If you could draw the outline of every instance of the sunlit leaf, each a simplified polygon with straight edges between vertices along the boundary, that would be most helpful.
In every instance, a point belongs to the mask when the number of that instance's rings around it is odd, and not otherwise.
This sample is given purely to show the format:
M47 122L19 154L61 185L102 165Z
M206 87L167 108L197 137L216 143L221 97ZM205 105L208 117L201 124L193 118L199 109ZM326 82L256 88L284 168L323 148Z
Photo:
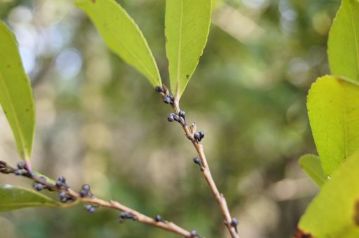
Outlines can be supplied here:
M23 68L19 54L15 37L13 35L4 23L0 22L0 102L8 120L16 140L18 150L22 158L27 160L30 159L34 135L35 121L34 106L32 94L32 91L29 80Z
M77 6L83 10L89 16L107 45L111 50L122 58L126 62L131 65L144 75L150 82L154 86L161 86L161 81L159 72L154 58L146 40L143 34L135 22L121 6L113 0L76 0Z
M0 185L0 211L6 211L30 207L54 207L61 205L56 201L40 193L27 189L10 185Z
M341 5L338 11L330 31L328 43L328 54L329 62L332 74L347 77L353 80L359 80L359 0L342 0Z
M166 43L166 50L169 63L169 70L171 91L178 100L183 93L194 71L197 66L206 44L209 31L211 16L211 0L166 0L166 14L165 21Z
M318 186L322 186L326 181L327 178L324 173L323 169L322 169L320 160L318 156L310 154L307 154L302 156L299 160L299 163L301 167L313 180Z
M308 95L307 107L309 116L310 124L317 149L321 161L322 167L326 175L330 175L344 160L359 148L359 87L356 83L352 83L332 76L323 76L313 83Z
M355 238L359 237L359 181L358 177L359 171L359 153L356 152L351 156L333 173L331 178L323 185L319 194L313 201L307 209L305 213L302 217L299 224L299 228L302 232L308 235L302 237L325 238Z

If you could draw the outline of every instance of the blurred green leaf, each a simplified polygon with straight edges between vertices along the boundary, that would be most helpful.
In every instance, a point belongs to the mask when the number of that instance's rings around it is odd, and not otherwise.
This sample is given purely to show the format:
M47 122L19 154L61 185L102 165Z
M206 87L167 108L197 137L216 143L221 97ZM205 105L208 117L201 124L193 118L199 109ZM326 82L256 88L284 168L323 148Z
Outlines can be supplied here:
M359 182L358 178L359 170L359 154L357 151L345 161L338 170L334 172L331 179L330 179L323 185L319 194L313 201L307 209L305 213L300 220L299 227L302 232L313 235L310 237L321 238L327 238L331 237L336 238L355 238L359 237Z
M307 106L311 128L323 169L325 174L329 175L341 164L344 159L348 157L359 148L359 86L355 83L343 80L333 76L323 76L313 83L308 95Z
M166 33L166 50L169 63L170 84L172 92L178 100L183 93L192 75L198 64L199 59L202 54L207 41L211 19L211 0L167 0L166 3L165 29Z
M353 80L359 80L359 0L342 0L342 2L332 26L330 31L328 43L328 52L329 62L332 73L336 75L341 76L347 77Z
M30 207L54 207L61 205L56 201L40 193L27 189L10 185L0 185L0 211L6 211Z
M307 154L302 156L301 156L299 160L299 163L301 167L313 180L318 186L322 186L326 181L327 180L323 170L321 166L320 158L318 156L311 154Z
M109 48L123 59L127 63L131 65L144 75L150 82L154 86L162 86L160 75L154 58L146 40L143 34L135 22L122 7L113 0L103 0L99 1L87 0L77 0L76 2L78 7L85 11L95 25L100 34Z
M0 102L8 120L14 135L19 153L23 159L28 160L30 159L34 135L35 121L34 106L31 87L27 76L23 68L17 47L16 39L8 28L4 23L0 22Z

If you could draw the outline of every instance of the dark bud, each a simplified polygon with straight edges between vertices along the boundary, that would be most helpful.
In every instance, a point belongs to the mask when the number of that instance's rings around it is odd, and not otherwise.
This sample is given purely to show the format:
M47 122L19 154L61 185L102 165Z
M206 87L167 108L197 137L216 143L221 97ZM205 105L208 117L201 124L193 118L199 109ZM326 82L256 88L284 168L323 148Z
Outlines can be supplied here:
M88 204L84 206L86 210L90 213L94 213L96 211L96 207L92 205Z
M80 196L83 197L90 197L92 195L90 189L90 185L86 184L85 183L82 187L81 191L80 192Z
M40 191L44 189L45 187L43 184L39 183L35 183L34 182L33 187L36 191Z
M191 238L199 238L199 236L196 230L192 230L190 234L191 234Z
M61 176L57 178L56 183L56 187L60 188L63 187L67 187L66 182L66 181L65 177Z
M120 219L123 220L135 220L135 216L134 218L133 214L126 212L121 212L119 216Z
M194 139L198 142L200 142L204 137L204 133L201 131L197 132L195 132L194 135Z
M69 197L67 193L65 191L61 191L59 194L59 198L60 202L65 203L68 201L69 201Z
M200 158L196 157L194 159L193 157L193 162L198 165L201 166L202 166L202 162L201 162Z
M166 94L163 98L163 102L167 104L173 104L173 100L171 96L167 95Z
M160 215L156 215L154 218L154 219L156 222L160 222L163 221Z
M180 117L184 119L185 119L185 112L181 110L178 114L179 116Z
M237 229L238 223L239 223L237 219L236 218L232 218L231 222L230 223L231 226L235 228L236 232L238 232Z
M170 113L167 119L168 119L169 122L172 122L176 119L174 119L176 115L174 113Z
M163 88L159 86L157 86L156 88L155 86L155 90L157 93L161 93L164 92Z
M27 171L22 169L16 169L14 172L15 175L17 176L21 176L27 173Z
M21 161L17 163L17 168L21 170L22 169L26 169L26 165L24 161Z

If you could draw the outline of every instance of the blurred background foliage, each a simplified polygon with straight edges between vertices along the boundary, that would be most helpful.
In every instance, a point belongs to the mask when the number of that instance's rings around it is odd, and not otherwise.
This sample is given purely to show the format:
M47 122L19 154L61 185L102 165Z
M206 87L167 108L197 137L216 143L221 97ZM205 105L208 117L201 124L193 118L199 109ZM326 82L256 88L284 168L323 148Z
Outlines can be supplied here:
M170 110L141 75L110 53L88 19L67 0L0 0L0 17L9 24L16 34L25 68L32 80L37 110L37 126L33 161L35 168L52 177L64 175L72 186L79 187L84 183L90 183L98 196L118 200L151 216L158 214L189 229L196 229L205 237L226 237L217 207L197 168L192 162L195 153L178 126L167 123L167 115ZM195 121L206 134L204 142L215 179L227 198L234 216L239 217L241 237L260 238L269 237L278 238L291 237L299 217L317 191L316 187L300 170L297 159L301 154L315 151L306 113L306 94L315 77L328 73L326 44L329 27L339 4L339 0L217 0L213 15L213 22L208 44L199 66L182 99L182 106L186 111L190 121ZM86 237L90 238L135 237L161 238L175 236L154 228L131 222L119 223L116 213L101 209L91 216L81 206L73 209L30 209L0 214L1 238ZM164 81L168 81L167 63L164 48L164 0L121 0L120 2L136 20L147 38L159 65ZM2 111L0 117L0 159L14 164L18 158L10 130ZM0 182L32 186L26 180L0 175Z

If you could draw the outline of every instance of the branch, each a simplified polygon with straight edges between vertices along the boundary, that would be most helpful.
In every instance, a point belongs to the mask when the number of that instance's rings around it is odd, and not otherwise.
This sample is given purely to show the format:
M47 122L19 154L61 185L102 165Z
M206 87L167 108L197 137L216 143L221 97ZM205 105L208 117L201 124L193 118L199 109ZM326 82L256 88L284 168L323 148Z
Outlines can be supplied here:
M199 142L201 142L204 137L204 133L196 130L196 125L193 123L189 126L186 120L185 112L181 110L179 105L179 101L172 96L167 88L165 86L161 87L157 87L155 90L163 96L163 101L167 104L171 105L175 113L171 113L168 117L168 121L172 122L174 121L178 122L181 126L184 132L187 139L191 141L199 157L194 158L194 163L200 166L200 168L202 175L206 181L216 201L220 208L223 218L224 223L226 227L232 238L239 238L239 235L237 227L238 225L238 221L236 218L232 218L224 195L220 193L212 176L206 157L204 150L203 144Z
M199 236L195 230L191 231L191 232L184 229L172 222L164 220L158 215L153 218L147 216L116 201L109 201L98 198L93 195L88 184L84 184L80 192L76 192L67 185L65 178L61 176L55 181L37 172L29 170L27 165L21 162L17 164L17 168L13 168L3 161L0 161L0 173L7 174L12 174L28 178L34 182L33 187L36 191L46 190L58 193L60 202L64 203L64 207L72 206L78 203L83 203L88 212L93 213L98 207L102 207L120 211L119 217L121 221L130 220L156 227L181 236L187 238L199 238Z

